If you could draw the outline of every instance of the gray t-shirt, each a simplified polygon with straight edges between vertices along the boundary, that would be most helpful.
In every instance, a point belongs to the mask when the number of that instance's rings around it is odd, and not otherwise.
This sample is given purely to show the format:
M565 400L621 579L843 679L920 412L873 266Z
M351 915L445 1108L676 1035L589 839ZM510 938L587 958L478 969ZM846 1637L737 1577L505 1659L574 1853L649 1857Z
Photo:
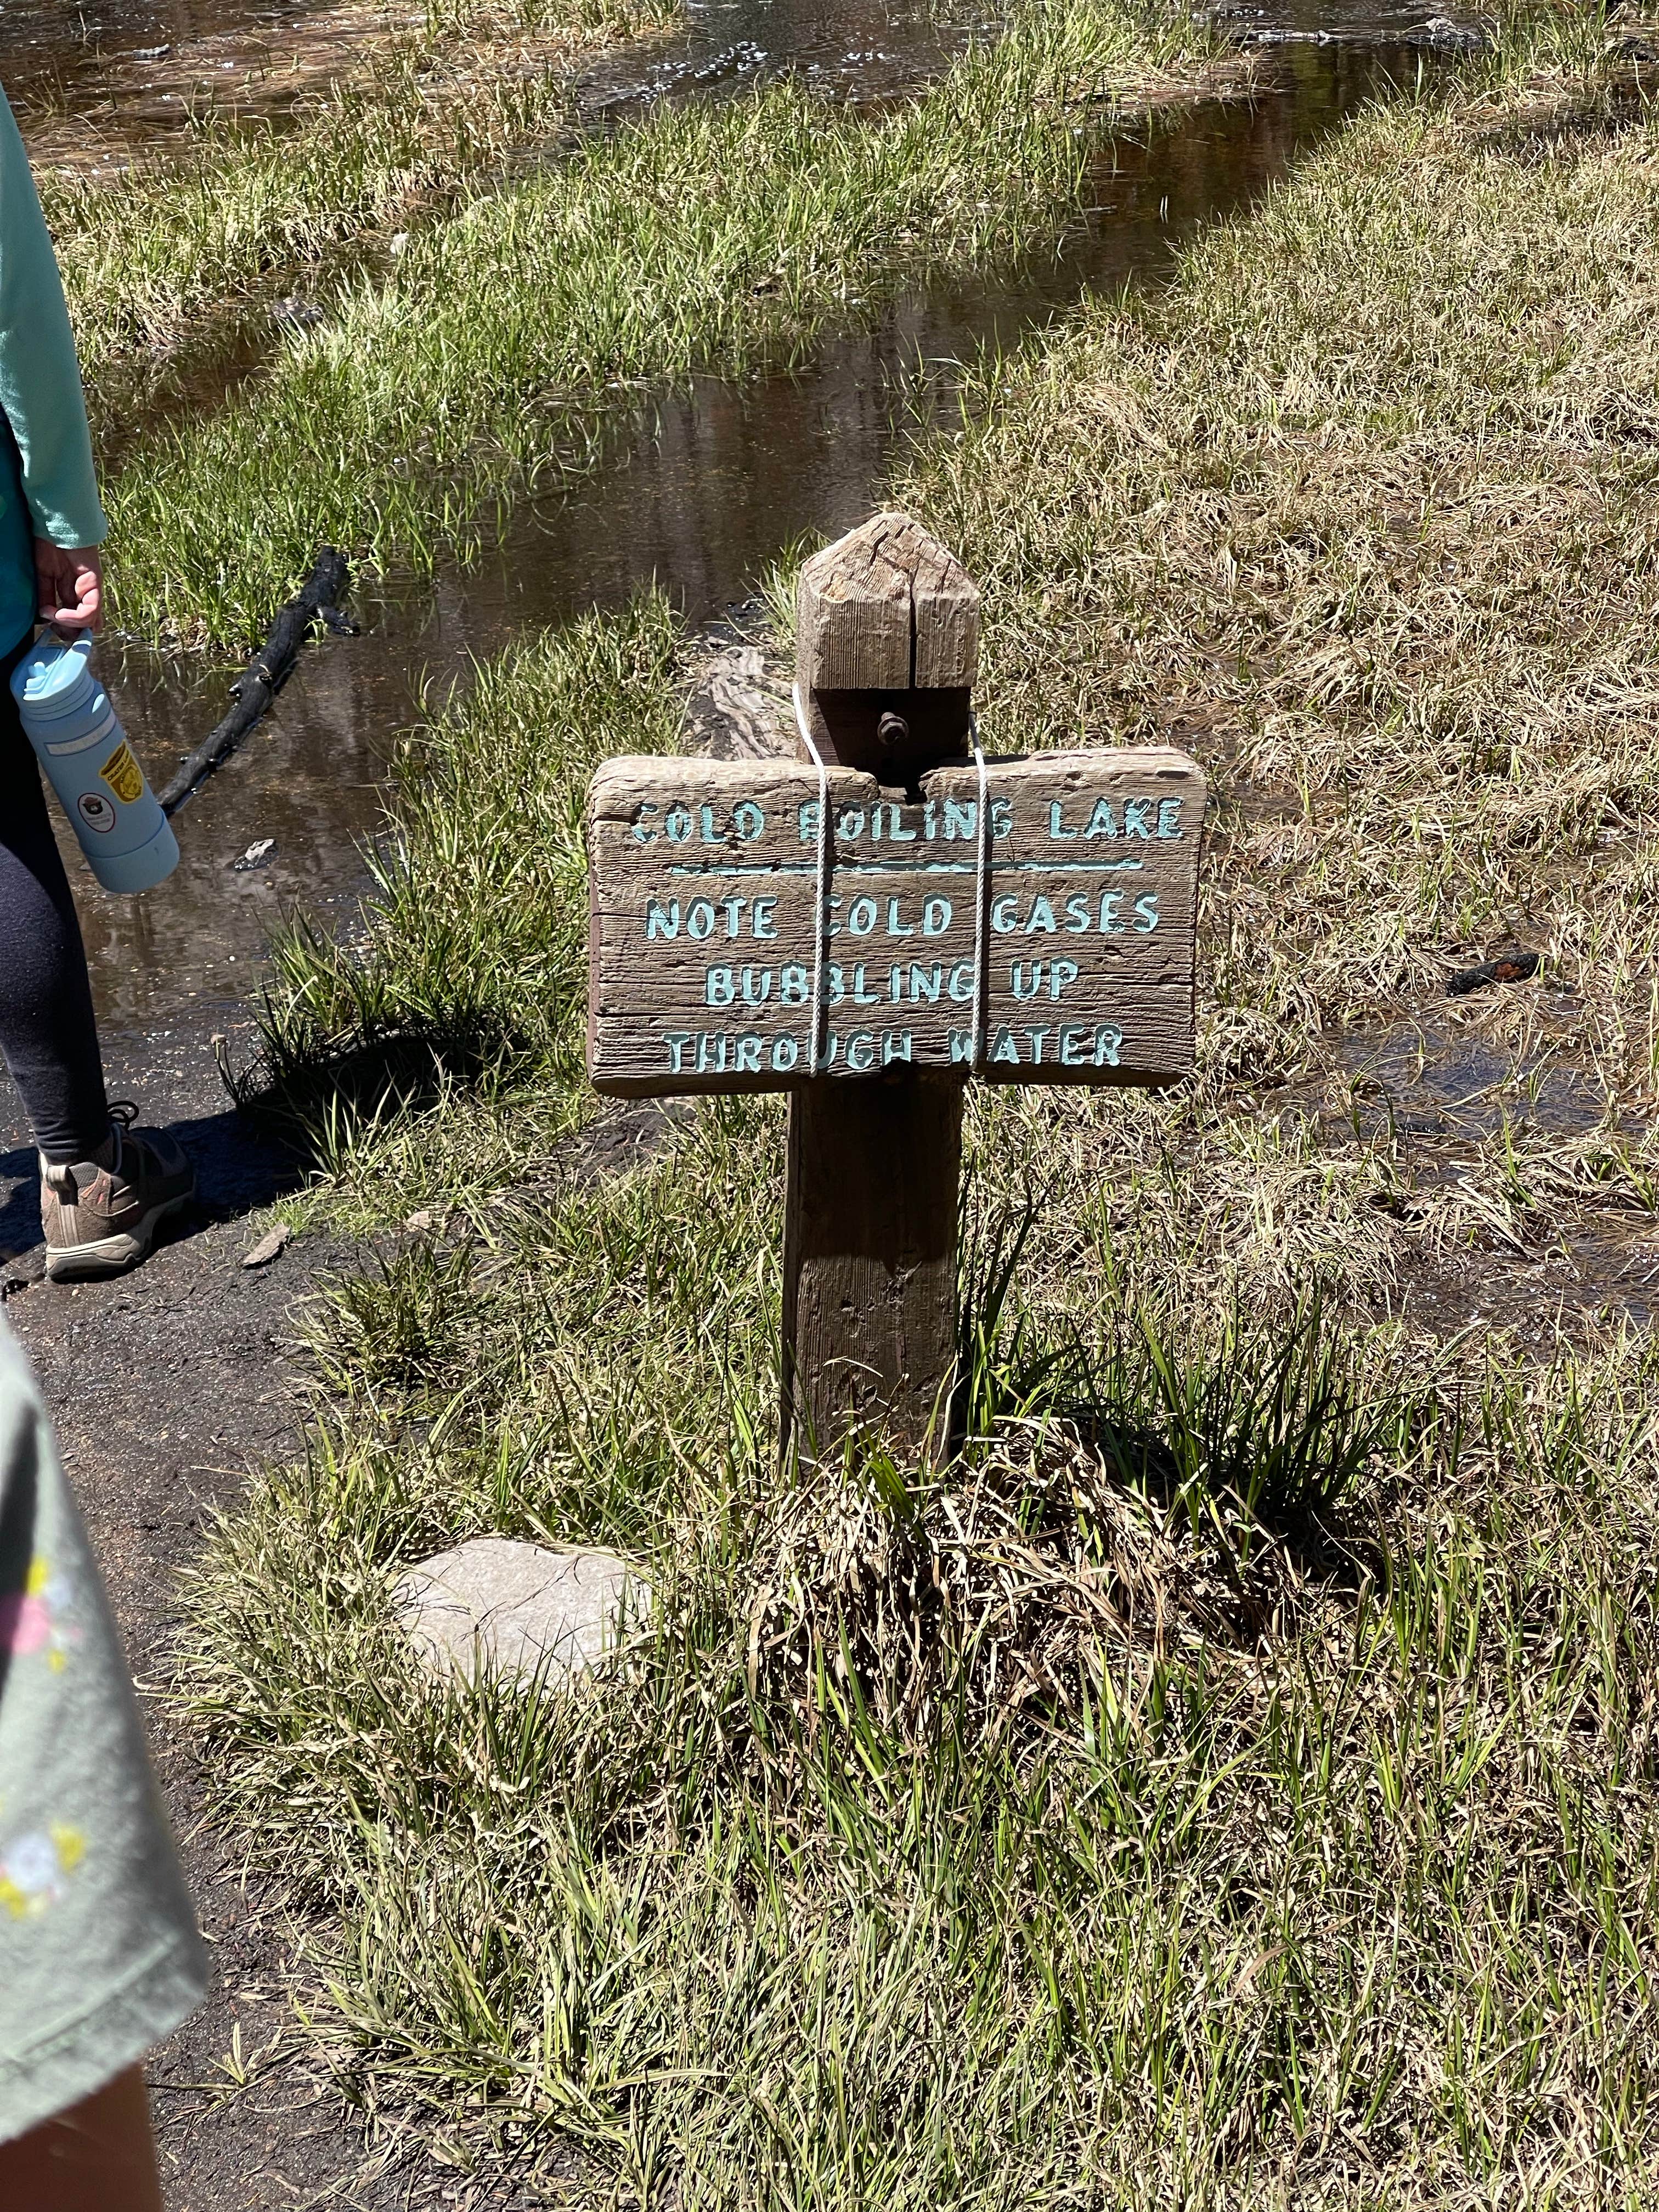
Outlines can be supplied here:
M29 1370L8 1328L0 1321L0 2142L8 2141L94 2092L135 2063L194 2009L206 1985L205 1956L152 1773L122 1648Z

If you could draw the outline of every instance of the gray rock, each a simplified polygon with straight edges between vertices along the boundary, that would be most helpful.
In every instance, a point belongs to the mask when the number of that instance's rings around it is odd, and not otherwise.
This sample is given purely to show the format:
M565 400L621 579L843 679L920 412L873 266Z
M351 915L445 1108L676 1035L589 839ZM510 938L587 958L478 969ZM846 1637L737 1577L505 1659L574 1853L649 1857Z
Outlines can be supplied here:
M430 1674L440 1680L453 1671L470 1679L481 1670L532 1675L543 1669L550 1678L586 1671L617 1649L648 1612L649 1589L636 1565L608 1550L547 1547L489 1535L471 1540L405 1570L392 1592L394 1613Z
M290 1241L291 1232L286 1224L278 1222L272 1229L243 1255L241 1264L245 1269L256 1269L269 1264L281 1255Z

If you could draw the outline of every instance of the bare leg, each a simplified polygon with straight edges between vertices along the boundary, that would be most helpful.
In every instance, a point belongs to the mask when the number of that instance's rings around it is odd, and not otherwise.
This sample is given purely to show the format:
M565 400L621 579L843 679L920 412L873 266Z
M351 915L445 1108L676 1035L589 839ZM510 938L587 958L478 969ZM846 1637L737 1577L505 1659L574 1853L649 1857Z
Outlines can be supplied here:
M11 2212L162 2212L162 2202L143 2071L136 2065L82 2102L8 2143L0 2144L0 2202Z

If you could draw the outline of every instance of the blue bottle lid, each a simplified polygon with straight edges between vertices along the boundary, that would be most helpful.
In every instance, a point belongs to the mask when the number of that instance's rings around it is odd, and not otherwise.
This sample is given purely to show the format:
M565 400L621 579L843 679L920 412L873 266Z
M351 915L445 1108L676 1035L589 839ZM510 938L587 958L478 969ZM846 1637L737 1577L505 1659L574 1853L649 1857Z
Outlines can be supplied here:
M11 677L11 689L19 705L34 717L52 718L70 712L82 702L92 682L88 665L93 642L88 635L67 642L49 630L21 659Z

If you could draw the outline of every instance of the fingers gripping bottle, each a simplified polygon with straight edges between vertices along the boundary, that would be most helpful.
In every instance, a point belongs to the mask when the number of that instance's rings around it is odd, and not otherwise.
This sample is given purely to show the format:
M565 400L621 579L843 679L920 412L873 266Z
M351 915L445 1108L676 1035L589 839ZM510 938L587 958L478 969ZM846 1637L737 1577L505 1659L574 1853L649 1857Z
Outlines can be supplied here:
M180 856L173 832L151 791L106 692L89 666L91 640L84 637L68 643L48 631L22 659L12 675L12 690L25 730L100 885L112 891L134 893L152 888L172 873Z

